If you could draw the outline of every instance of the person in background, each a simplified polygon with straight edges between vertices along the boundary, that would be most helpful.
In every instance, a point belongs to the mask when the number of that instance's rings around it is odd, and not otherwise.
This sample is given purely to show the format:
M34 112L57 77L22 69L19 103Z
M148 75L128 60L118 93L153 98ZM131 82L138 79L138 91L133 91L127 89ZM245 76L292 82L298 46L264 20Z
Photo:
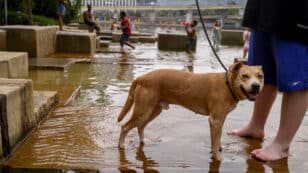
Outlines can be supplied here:
M191 54L192 52L192 51L196 45L197 36L196 35L196 27L198 23L196 20L193 20L193 22L191 24L186 22L184 23L185 27L185 28L187 35L189 42L188 40L187 46L186 48L187 52Z
M59 30L61 31L65 30L63 28L63 17L64 17L66 13L66 9L65 5L67 2L67 0L58 0L57 3L57 10L58 20L59 26Z
M111 31L116 30L117 26L116 21L113 21L110 28Z
M97 34L98 36L100 32L100 27L98 25L95 21L94 17L92 13L92 8L91 4L88 4L87 7L87 12L86 10L83 14L84 23L90 27L90 30L95 29Z
M242 25L251 28L251 34L248 61L248 65L262 65L264 73L264 86L261 91L256 100L250 122L242 128L234 130L230 130L227 134L245 137L252 137L258 139L264 139L264 130L266 121L277 95L278 91L282 93L282 98L279 128L275 138L268 144L259 149L256 149L251 152L252 156L259 160L266 161L278 160L289 156L289 149L292 141L304 117L308 104L308 1L297 1L295 2L287 0L248 0L246 6Z
M216 20L216 21L212 29L212 33L213 45L216 50L219 50L219 46L221 41L221 24L220 20Z
M124 44L132 48L133 49L135 49L135 46L134 46L129 43L128 43L130 35L131 35L130 22L130 21L127 17L125 12L123 10L121 13L120 11L121 26L118 26L120 27L118 28L122 30L122 34L120 40L120 44L122 49L124 45Z
M250 34L251 34L249 30L249 28L246 28L243 33L243 39L244 43L243 50L243 58L245 59L247 55L249 50L249 46Z

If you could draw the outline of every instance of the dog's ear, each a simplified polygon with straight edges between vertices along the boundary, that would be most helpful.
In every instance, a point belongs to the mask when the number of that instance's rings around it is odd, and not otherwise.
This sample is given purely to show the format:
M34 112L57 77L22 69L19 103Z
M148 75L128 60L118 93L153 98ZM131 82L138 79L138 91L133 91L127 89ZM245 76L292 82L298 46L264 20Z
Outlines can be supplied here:
M229 72L234 73L238 71L244 64L241 62L237 62L233 64L229 67Z

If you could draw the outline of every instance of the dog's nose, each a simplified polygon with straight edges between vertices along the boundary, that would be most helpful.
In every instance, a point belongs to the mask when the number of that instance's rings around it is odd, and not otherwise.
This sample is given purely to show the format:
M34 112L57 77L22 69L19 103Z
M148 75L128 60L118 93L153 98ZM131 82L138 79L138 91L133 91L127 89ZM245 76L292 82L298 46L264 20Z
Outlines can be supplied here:
M252 92L259 92L260 88L260 85L257 83L253 83L251 86Z

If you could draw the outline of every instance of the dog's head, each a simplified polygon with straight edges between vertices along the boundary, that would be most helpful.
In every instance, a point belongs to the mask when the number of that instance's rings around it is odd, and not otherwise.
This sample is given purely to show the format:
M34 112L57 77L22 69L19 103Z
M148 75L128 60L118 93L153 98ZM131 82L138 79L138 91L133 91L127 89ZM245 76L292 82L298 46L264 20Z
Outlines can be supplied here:
M264 81L264 77L262 67L260 66L248 66L242 63L234 63L229 67L228 78L232 90L237 97L242 100L243 99L248 99L252 101L254 101L261 90L263 86Z

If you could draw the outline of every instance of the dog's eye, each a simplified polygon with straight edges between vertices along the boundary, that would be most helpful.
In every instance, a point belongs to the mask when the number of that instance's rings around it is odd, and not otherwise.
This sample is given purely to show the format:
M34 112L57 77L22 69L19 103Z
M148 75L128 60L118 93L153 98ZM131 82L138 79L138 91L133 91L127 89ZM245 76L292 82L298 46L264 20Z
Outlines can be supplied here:
M242 77L244 79L248 79L249 77L249 75L245 74L243 74Z
M262 79L263 79L264 76L260 74L259 75L258 73L257 78Z

